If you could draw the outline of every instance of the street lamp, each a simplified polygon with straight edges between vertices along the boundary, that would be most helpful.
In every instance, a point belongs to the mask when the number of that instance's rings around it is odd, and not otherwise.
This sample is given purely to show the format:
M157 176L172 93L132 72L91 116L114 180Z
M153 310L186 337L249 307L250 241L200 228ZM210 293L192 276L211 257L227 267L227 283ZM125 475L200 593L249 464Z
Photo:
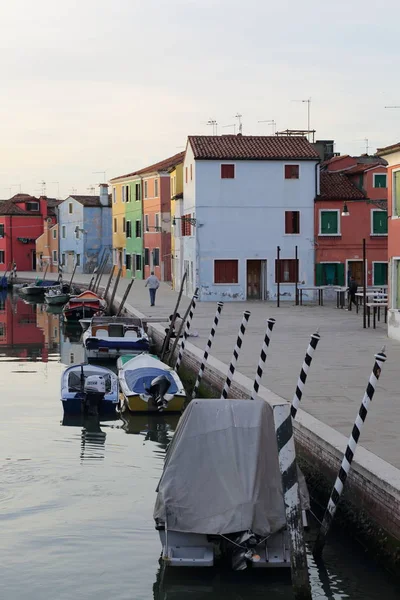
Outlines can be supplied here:
M172 224L174 226L176 226L176 221L179 220L183 221L184 223L188 223L193 226L196 227L196 220L197 219L184 216L182 217L173 217Z
M343 210L341 214L342 217L345 217L350 216L350 213L348 209L347 204L348 203L344 202Z

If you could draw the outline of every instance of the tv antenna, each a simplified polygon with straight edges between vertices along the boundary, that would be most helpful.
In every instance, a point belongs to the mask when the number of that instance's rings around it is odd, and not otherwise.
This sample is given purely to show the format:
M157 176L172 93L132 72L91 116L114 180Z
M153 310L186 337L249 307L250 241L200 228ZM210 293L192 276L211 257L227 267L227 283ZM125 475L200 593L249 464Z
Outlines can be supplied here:
M293 102L296 102L307 103L307 129L309 133L311 130L310 126L311 114L311 98L307 98L309 99L293 100ZM309 141L309 134L308 132L307 138Z
M46 183L45 181L41 181L39 184L41 187L41 194L42 196L46 196Z
M241 136L242 134L242 114L238 113L235 116L235 117L238 121L238 131Z
M359 142L363 141L365 144L365 152L367 156L368 154L369 148L371 148L371 146L369 144L369 139L367 138L362 138L364 139L359 139L355 141Z
M72 187L71 190L71 194L74 195L77 193L77 189L74 187Z
M104 183L106 183L106 171L96 171L98 172L93 172L93 174L102 174L104 179Z
M400 109L400 105L389 105L387 106L383 107L386 109Z
M92 194L90 195L95 195L95 193L96 189L94 185L92 185L88 187L87 190L88 191Z
M266 123L272 126L272 131L273 135L275 135L276 127L276 121L274 120L259 120L258 123Z
M206 124L210 126L212 126L213 133L213 137L214 136L218 135L218 130L217 132L218 126L218 124L216 120L210 118L207 122Z
M232 124L230 125L226 125L221 127L224 128L229 128L233 127L234 129L234 134L236 134L236 124Z

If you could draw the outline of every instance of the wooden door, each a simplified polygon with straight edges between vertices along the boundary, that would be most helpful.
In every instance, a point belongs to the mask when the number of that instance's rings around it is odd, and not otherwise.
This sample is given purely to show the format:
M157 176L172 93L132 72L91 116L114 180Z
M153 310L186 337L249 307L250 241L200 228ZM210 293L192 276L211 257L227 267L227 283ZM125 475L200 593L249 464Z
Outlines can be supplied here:
M261 260L247 260L247 300L261 300Z
M350 277L354 277L355 280L359 286L363 285L363 262L361 261L350 261L349 264Z

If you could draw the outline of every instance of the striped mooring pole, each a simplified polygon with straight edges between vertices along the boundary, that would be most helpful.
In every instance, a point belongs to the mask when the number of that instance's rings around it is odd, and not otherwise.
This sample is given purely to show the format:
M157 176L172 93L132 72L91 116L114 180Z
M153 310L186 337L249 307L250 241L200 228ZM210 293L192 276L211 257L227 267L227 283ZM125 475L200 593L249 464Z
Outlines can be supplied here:
M204 373L206 362L207 364L209 354L213 341L216 331L223 306L223 302L217 302L217 309L209 336L204 353L203 358L192 393L192 399L196 397L199 387Z
M373 398L378 380L380 376L382 367L386 359L383 348L380 353L375 355L375 361L363 399L350 436L340 469L333 488L313 550L313 554L316 561L321 559L327 535L333 520L347 477L349 473L354 456L357 444L359 440L363 426L367 416L369 405Z
M183 338L180 345L177 359L175 365L175 370L178 371L182 360L186 341L189 335L190 331L191 324L196 306L196 302L199 297L195 294L192 299L188 316L186 321L184 333Z
M292 420L289 404L285 403L273 406L274 423L277 442L279 466L282 482L282 487L289 540L292 584L295 600L312 600L309 577L300 498Z
M276 322L274 318L270 318L267 322L267 326L259 360L256 373L251 399L254 400L258 392L261 382L264 367L266 362L268 349L273 328Z
M250 311L244 311L242 321L239 330L237 339L229 367L226 380L222 391L221 398L226 399L228 395L230 389L236 366L240 350L242 346L243 340L244 335L246 330L246 326L251 315Z
M314 352L317 346L320 338L318 331L312 335L306 353L305 358L303 362L300 374L297 384L295 392L293 398L291 408L291 415L293 419L295 419L300 403L303 393L308 373L309 368L311 364Z

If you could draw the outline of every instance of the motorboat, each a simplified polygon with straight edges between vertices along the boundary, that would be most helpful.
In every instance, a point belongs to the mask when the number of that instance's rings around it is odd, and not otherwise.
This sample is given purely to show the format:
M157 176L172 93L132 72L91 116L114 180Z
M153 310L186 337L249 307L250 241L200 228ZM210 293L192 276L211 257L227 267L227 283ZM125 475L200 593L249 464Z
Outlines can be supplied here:
M262 400L194 399L187 407L180 420L173 439L168 449L163 472L157 488L157 495L153 517L161 540L163 562L173 567L212 567L218 556L228 561L234 570L242 570L248 567L290 568L290 548L272 407Z
M149 352L150 346L148 335L146 333L141 319L134 318L101 316L99 317L93 317L89 326L83 335L83 343L85 347L88 358L116 358L126 354L131 356L145 352Z
M83 332L84 332L88 329L91 324L92 319L90 318L79 319L79 323L81 327Z
M57 281L47 281L39 279L29 284L27 283L23 284L18 290L19 293L28 296L37 295L35 296L44 295L48 288L57 286Z
M104 300L91 290L86 290L86 291L76 296L71 297L68 302L64 307L63 312L65 319L78 321L81 319L103 314L107 308L107 304Z
M117 363L121 397L120 401L122 409L127 409L133 412L180 412L183 408L186 398L186 393L183 385L177 373L170 367L161 361L155 356L145 353L136 356L124 356L119 358Z
M118 391L118 376L108 368L82 363L68 367L64 372L61 381L61 400L63 404L64 414L73 415L85 414L102 416L115 414L118 406L119 395Z
M70 298L70 292L69 294L70 287L66 284L61 284L63 285L56 286L49 289L44 295L46 303L50 305L55 305L66 304Z

